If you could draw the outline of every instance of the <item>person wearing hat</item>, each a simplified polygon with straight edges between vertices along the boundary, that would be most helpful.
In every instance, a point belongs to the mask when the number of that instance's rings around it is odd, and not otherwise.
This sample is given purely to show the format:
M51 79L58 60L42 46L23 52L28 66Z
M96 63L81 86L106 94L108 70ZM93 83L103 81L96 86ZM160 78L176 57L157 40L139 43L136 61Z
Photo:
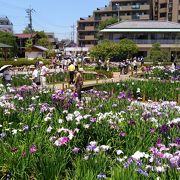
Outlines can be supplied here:
M10 66L9 66L5 68L3 72L3 80L5 85L6 91L7 89L8 86L12 86L12 77L11 79L12 74L10 70Z
M30 68L31 71L33 71L32 76L33 77L29 79L32 80L33 83L37 85L40 85L40 81L38 69L33 65L31 65Z
M78 95L78 98L80 102L81 100L81 92L83 83L82 76L83 68L79 68L78 72L77 73L74 82L75 80L75 91Z
M46 87L46 76L49 71L49 70L45 65L44 67L44 63L41 61L39 62L40 74L40 83L42 87Z

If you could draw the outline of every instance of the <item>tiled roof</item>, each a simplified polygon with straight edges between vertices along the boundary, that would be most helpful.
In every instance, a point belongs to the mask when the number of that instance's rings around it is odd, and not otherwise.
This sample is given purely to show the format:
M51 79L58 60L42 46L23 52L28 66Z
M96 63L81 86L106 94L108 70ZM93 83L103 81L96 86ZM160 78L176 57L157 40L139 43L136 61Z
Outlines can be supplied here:
M180 29L180 24L178 23L167 21L156 21L148 20L150 21L146 20L148 21L138 20L140 21L122 21L118 23L111 25L105 28L106 29Z
M46 51L48 51L48 49L42 46L38 46L34 45L33 47L34 47L41 50Z
M31 38L31 34L15 34L13 35L19 38L23 38L21 39L26 38ZM34 37L38 34L32 34L32 37Z

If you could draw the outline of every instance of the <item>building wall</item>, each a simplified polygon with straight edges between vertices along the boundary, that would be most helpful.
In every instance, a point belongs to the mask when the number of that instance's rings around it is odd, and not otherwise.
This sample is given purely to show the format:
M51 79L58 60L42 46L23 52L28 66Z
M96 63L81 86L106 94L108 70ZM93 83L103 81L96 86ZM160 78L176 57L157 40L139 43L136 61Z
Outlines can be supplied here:
M98 43L96 36L98 32L98 26L100 21L114 17L118 16L118 8L116 4L118 3L120 6L120 18L123 20L163 20L167 21L179 22L180 24L180 1L178 0L111 0L108 6L106 6L102 8L97 8L97 9L93 11L92 15L86 18L80 18L80 19L77 23L77 45L79 46L92 47Z
M7 17L0 17L0 31L7 32L13 32L13 25Z
M147 55L150 48L151 48L153 43L160 43L161 45L162 50L168 51L169 52L173 52L178 50L176 49L180 49L180 43L176 43L176 37L179 37L178 33L151 33L153 32L145 33L133 33L125 32L117 33L105 32L107 33L103 33L103 35L104 39L108 39L110 41L115 43L119 43L120 40L123 39L123 35L125 37L129 35L128 39L134 41L139 48L139 52L146 52ZM155 36L155 40L154 38ZM140 38L137 38L138 37Z
M42 59L44 57L44 53L39 51L40 52L25 52L25 57L31 60L32 60L37 57Z
M98 28L99 22L107 19L111 19L113 17L117 17L118 15L118 9L117 2L120 6L120 12L119 10L120 15L121 20L138 20L136 19L142 20L146 20L151 19L151 14L152 9L151 7L152 5L151 0L141 0L137 1L133 0L114 0L110 1L109 5L102 8L98 8L94 10L92 16L90 16L86 18L80 18L80 19L77 23L77 42L78 46L88 47L92 47L98 43L96 35L98 32Z

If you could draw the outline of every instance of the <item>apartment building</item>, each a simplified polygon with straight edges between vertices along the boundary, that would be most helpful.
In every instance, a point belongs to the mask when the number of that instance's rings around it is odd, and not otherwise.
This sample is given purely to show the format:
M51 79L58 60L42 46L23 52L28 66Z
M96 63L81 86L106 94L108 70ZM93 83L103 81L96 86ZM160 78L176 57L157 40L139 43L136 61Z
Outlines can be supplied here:
M119 14L121 19L124 20L147 20L152 19L151 14L152 16L152 5L151 0L114 0L110 1L109 5L102 8L98 8L94 10L92 15L87 17L88 18L80 18L80 19L77 23L77 42L78 46L83 47L92 47L97 44L97 39L96 35L98 32L98 28L99 22L113 17L117 17L119 12Z
M52 44L54 49L58 49L58 45L59 41L58 38L55 37L55 33L53 32L45 32L45 33L48 37L48 38Z
M102 8L98 8L94 10L92 15L87 17L88 18L81 18L77 22L77 42L78 46L85 47L92 47L98 43L96 34L98 33L98 28L99 22L113 17L117 17L119 12L120 18L122 20L160 20L171 21L180 23L180 0L111 0L108 6L106 6Z
M0 31L7 32L13 32L13 25L10 21L7 16L5 17L0 17Z
M153 0L153 20L162 20L171 21L175 22L180 23L180 0Z

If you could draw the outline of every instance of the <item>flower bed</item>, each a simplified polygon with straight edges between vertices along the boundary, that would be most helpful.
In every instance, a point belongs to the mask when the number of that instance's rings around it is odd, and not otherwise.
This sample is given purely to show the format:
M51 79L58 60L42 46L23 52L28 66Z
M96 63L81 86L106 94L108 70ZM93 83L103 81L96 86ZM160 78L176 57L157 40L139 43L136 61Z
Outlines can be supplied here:
M158 66L152 67L154 66L149 66L145 67L146 66L142 67L142 71L143 71L142 73L138 75L134 75L134 77L139 77L137 78L141 77L142 79L142 77L148 79L152 79L167 80L174 80L174 71L172 71L170 66ZM180 77L180 67L178 67L177 71L177 75L176 80L179 80L180 79L179 75Z
M57 83L66 82L66 84L69 80L69 74L61 72L57 73L51 73L47 75L47 83L51 84L52 83ZM33 75L29 74L25 74L27 75L13 75L12 77L12 81L13 87L19 87L24 85L28 85L28 86L32 84L32 82L29 78ZM84 80L94 80L96 79L96 75L94 74L89 73L85 73L82 75ZM1 77L0 79L0 83L2 83Z
M122 91L123 96L114 97L110 92L90 90L90 92L83 94L84 98L84 102L78 102L75 95L70 90L65 91L58 91L54 93L47 90L39 90L35 87L31 87L23 86L11 94L0 97L0 147L1 151L0 156L0 176L5 177L10 176L15 179L86 179L90 180L99 179L147 179L145 178L154 179L158 178L163 179L178 179L180 153L178 149L180 142L178 134L180 128L179 123L180 109L175 102L151 103L146 103L132 102L132 93L126 94Z
M178 96L180 93L180 85L179 81L165 81L167 80L161 81L156 81L152 80L148 81L140 80L128 80L130 81L115 83L103 84L95 87L97 90L101 90L105 89L108 91L112 92L112 90L117 95L119 95L119 91L124 91L124 93L129 93L130 96L132 93L132 97L136 99L142 100L143 96L144 93L146 97L146 100L161 101L161 100L172 101L178 101ZM119 96L123 96L123 93L122 95Z

